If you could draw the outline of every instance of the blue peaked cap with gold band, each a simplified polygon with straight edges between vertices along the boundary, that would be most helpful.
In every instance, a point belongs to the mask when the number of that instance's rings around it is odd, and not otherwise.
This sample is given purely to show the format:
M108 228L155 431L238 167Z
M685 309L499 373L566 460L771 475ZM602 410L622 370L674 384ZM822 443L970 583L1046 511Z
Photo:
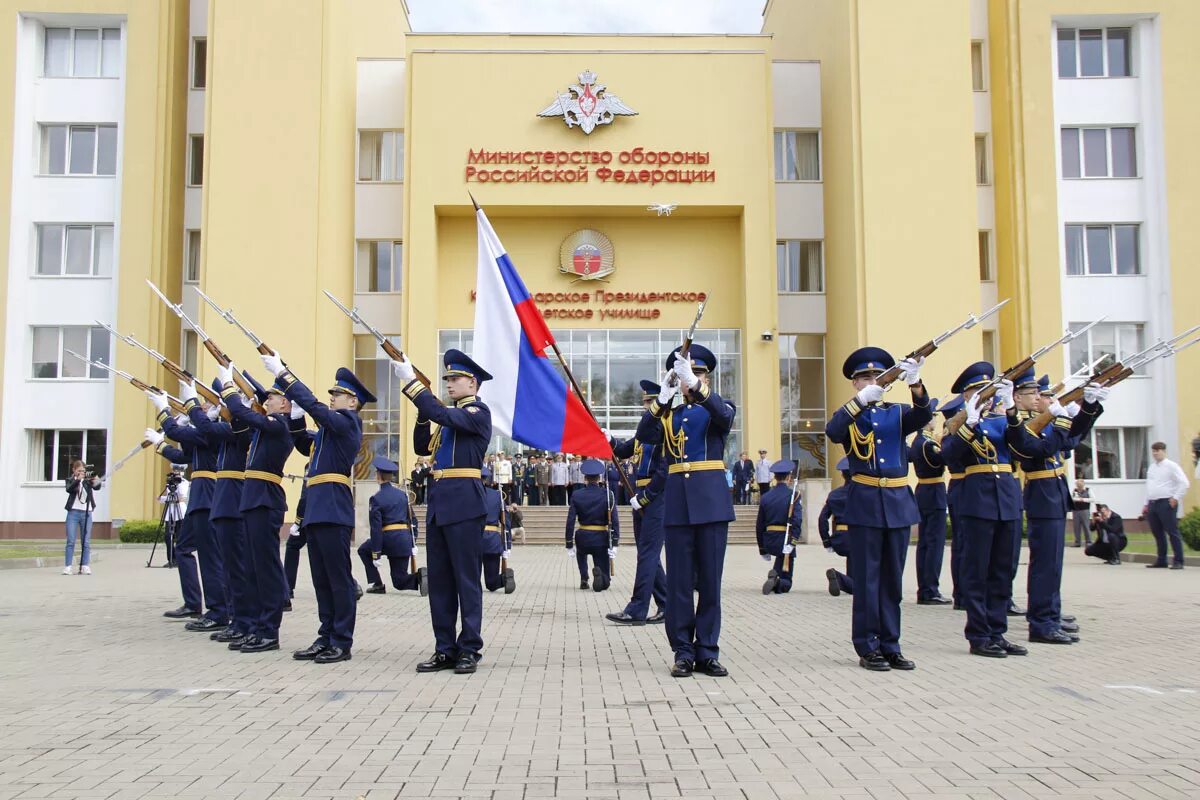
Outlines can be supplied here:
M214 393L215 393L219 396L223 390L223 384L219 378L214 378L211 384L211 387Z
M1044 374L1038 379L1037 383L1039 394L1047 396L1052 396L1049 374Z
M260 383L246 370L242 370L242 374L248 383L253 387L256 400L261 404L266 400L269 391Z
M692 363L694 372L702 372L715 373L717 366L717 359L710 349L698 344L693 343L689 349L688 358ZM677 348L668 355L666 362L666 369L672 369L681 348Z
M970 389L979 389L994 380L996 371L993 365L984 361L980 361L973 364L965 369L959 376L954 383L951 390L955 393L961 393Z
M377 398L366 388L350 369L341 366L335 373L335 384L329 390L330 394L340 393L354 395L358 400L360 407L368 403L376 402Z
M957 413L964 405L963 395L959 394L937 407L937 411L948 417L950 417Z
M1032 366L1022 373L1013 381L1015 389L1022 389L1037 388L1039 384L1034 368Z
M645 399L656 398L661 391L661 387L659 384L649 380L641 380L640 385Z
M845 378L852 379L860 374L873 372L880 373L895 365L895 360L889 353L881 348L868 346L854 351L848 356L843 365L842 372Z
M582 474L586 476L599 476L604 475L606 471L604 462L594 459L588 459L583 462L580 468Z
M399 465L395 462L388 459L382 456L377 456L372 460L372 465L377 471L396 474L399 474Z
M774 476L785 476L791 474L795 467L794 462L784 459L771 464L770 471Z
M492 379L492 375L485 370L462 351L455 349L450 349L445 352L443 359L445 370L443 378L447 378L457 376L474 377L479 385L486 381Z

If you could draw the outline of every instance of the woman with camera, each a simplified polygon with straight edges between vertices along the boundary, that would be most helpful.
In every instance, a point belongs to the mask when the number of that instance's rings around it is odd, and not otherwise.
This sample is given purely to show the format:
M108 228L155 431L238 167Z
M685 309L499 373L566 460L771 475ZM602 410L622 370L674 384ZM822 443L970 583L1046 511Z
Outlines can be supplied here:
M92 514L95 508L94 492L100 490L102 484L101 480L88 471L83 461L76 460L71 463L71 477L65 480L65 488L68 498L65 508L67 512L66 529L65 563L62 574L71 575L76 540L82 536L82 552L80 574L91 575L90 567Z

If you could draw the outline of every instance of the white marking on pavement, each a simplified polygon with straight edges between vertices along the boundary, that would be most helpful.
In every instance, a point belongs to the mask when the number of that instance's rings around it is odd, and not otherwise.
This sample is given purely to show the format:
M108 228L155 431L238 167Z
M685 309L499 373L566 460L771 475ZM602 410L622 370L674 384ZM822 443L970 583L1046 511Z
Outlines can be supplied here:
M1155 695L1161 695L1165 694L1161 690L1155 689L1149 687L1133 685L1105 685L1105 688L1110 689L1126 689L1138 691L1148 694Z

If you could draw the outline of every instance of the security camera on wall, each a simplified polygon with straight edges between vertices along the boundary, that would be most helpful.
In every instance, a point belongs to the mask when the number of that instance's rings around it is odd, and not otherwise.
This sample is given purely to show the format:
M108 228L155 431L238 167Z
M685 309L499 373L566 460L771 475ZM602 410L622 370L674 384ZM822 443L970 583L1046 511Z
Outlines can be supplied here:
M769 342L773 340L773 331L768 330L761 333L761 339L765 342Z

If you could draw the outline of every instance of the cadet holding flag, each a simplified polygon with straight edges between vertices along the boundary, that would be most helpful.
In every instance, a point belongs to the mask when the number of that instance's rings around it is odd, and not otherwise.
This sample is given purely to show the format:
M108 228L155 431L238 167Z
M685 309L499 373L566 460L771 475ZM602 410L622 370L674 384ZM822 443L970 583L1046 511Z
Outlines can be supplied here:
M794 545L788 540L797 536L801 528L802 506L797 497L792 475L795 465L791 460L780 460L771 465L770 469L775 481L774 485L760 500L756 523L756 536L760 555L767 561L775 561L761 590L764 595L789 593L793 581L794 559L787 558L794 553Z

